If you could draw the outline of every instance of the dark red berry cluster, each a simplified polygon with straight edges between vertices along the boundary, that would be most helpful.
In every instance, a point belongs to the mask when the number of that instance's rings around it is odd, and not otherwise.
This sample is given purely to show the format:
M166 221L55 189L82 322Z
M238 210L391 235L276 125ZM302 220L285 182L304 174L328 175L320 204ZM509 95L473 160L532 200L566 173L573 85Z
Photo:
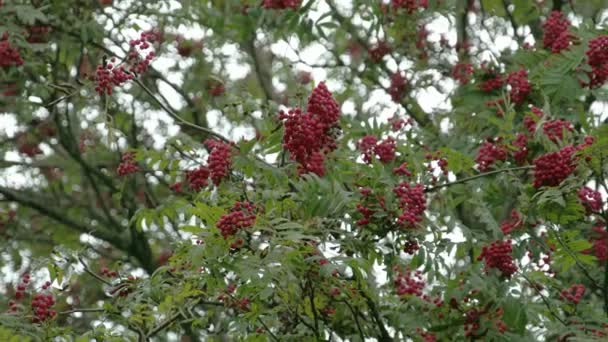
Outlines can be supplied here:
M405 162L394 168L393 169L393 174L400 176L412 177L412 173L411 171L407 169L408 164L409 163Z
M533 134L536 130L536 124L538 120L543 117L544 114L541 109L538 108L534 106L532 106L531 111L533 115L526 115L523 120L523 123L529 133Z
M301 4L302 0L264 0L262 4L262 6L266 9L297 9Z
M599 262L604 262L608 260L608 233L603 225L599 224L592 228L593 235L592 240L593 246L591 250L584 252L587 253L593 253Z
M413 13L420 8L424 9L428 8L428 0L392 0L391 2L392 8L396 10L401 8L406 9L408 14L412 14Z
M409 239L404 243L403 250L406 254L413 255L420 249L420 247L417 240L413 239Z
M0 40L0 67L5 68L13 66L18 66L23 65L24 61L21 56L19 50L11 45L10 41L8 39L8 33L5 32Z
M569 121L561 119L552 120L548 121L543 124L543 132L551 141L556 142L563 140L564 133L565 131L572 132L573 130L573 126Z
M256 218L256 208L252 203L246 202L236 202L231 209L230 212L222 216L217 223L217 227L225 239L236 234L242 229L250 227L254 225Z
M498 161L505 161L507 158L507 150L505 146L497 142L501 139L488 139L482 143L477 155L476 160L478 167L479 171L483 172L487 170Z
M512 102L517 105L522 103L527 98L531 91L531 85L528 79L528 75L526 69L520 69L509 74L506 78L505 82L510 86L509 95Z
M392 50L390 46L384 41L380 41L374 46L370 48L369 47L368 53L372 62L377 63L378 63L382 60L385 55L389 54Z
M224 83L221 82L216 80L213 80L208 83L208 92L211 96L216 97L222 96L225 92L225 87Z
M602 86L608 78L608 36L599 36L589 41L588 48L586 52L588 63L592 69L588 74L590 80L588 84L589 88L596 88Z
M580 284L575 284L570 287L570 288L562 290L560 295L560 299L568 301L574 304L578 304L584 294L586 289L584 285Z
M473 74L473 68L472 64L468 63L459 63L453 66L451 73L451 77L458 81L461 85L465 85L469 83Z
M186 174L186 181L191 190L197 191L197 192L208 185L208 179L210 175L209 169L205 166L199 166L197 169L186 171L185 176ZM181 183L175 183L174 187L181 190Z
M377 211L386 209L384 200L384 196L371 196L371 189L367 188L361 188L360 192L362 196L362 202L356 205L357 210L363 217L357 221L357 225L366 225L371 223L373 216Z
M417 224L421 222L423 218L423 214L426 209L426 197L424 191L424 186L421 184L416 184L414 187L407 183L403 182L393 189L399 200L399 206L402 210L401 215L397 218L397 223L407 228L414 228Z
M507 235L511 233L513 231L523 226L523 220L521 216L517 210L513 209L510 215L510 219L505 221L501 223L500 227L503 233L503 234Z
M517 268L511 255L512 249L511 240L502 241L498 240L493 242L488 246L483 246L481 254L477 259L478 261L484 260L486 270L491 268L498 269L504 277L509 277L517 271Z
M50 308L55 304L55 300L52 294L36 293L31 302L31 306L34 316L32 320L33 323L40 323L52 318L56 316L56 311Z
M109 268L104 266L100 269L100 273L104 276L108 277L109 278L114 278L118 276L118 272L117 271L113 271L109 270Z
M332 132L338 127L340 107L322 81L313 91L308 100L307 109L305 113L299 108L291 109L287 112L279 111L279 119L284 120L285 130L283 140L283 147L290 152L290 158L298 163L298 174L314 173L322 177L325 173L324 162L325 154L336 149L336 143Z
M425 158L428 162L426 167L432 178L430 182L434 185L437 181L437 173L439 172L447 177L449 173L448 164L448 160L442 156L441 151L436 151L433 153L426 153Z
M543 39L543 44L544 48L549 49L554 53L558 53L569 48L572 38L572 34L569 30L570 22L561 11L552 11L551 13L543 25L544 32Z
M422 277L422 272L418 271L412 272L408 269L401 271L396 265L394 269L395 274L393 283L395 288L396 294L402 298L406 298L411 296L422 297L423 295L423 290L426 284L426 283Z
M134 159L135 157L134 153L130 152L126 152L125 154L124 152L121 158L121 162L117 168L117 174L120 176L124 176L129 174L136 173L140 171L139 167Z
M542 186L557 186L571 174L576 168L576 164L573 158L573 156L576 150L572 145L569 145L556 152L551 152L540 156L533 160L534 168L534 187L538 188Z
M210 152L207 161L211 179L216 186L220 184L222 180L228 177L232 162L231 158L232 154L232 147L230 144L214 139L207 139L204 144L209 148Z
M515 148L512 152L512 156L518 165L522 165L526 163L529 150L527 144L528 139L526 135L522 133L518 133L515 140L510 144Z
M599 213L601 210L603 205L602 200L601 193L590 188L586 186L578 190L577 194L581 202L585 208L588 214L593 213Z
M26 29L28 29L28 36L26 40L30 43L34 44L41 43L46 43L48 39L48 34L50 31L50 27L46 25L36 25L34 26L30 26Z
M391 82L389 87L388 92L394 102L400 103L404 95L407 88L407 81L401 72L397 72L392 74L390 78Z
M362 153L364 162L370 164L375 156L379 160L383 163L389 163L395 159L396 147L396 142L391 136L379 142L377 138L373 136L368 135L359 140L357 144L359 149Z
M493 69L487 69L482 77L482 81L479 86L480 90L487 93L492 92L499 89L504 85L504 81L502 76Z
M29 134L26 132L18 134L16 138L17 147L19 152L28 156L29 157L33 157L37 155L44 153L40 148L39 141L35 135Z

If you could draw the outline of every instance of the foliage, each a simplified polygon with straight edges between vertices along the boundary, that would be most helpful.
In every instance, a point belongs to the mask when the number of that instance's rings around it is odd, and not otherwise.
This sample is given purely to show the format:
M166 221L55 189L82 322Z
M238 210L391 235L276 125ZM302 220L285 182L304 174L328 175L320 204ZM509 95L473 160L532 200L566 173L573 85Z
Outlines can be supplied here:
M588 1L264 0L137 1L133 0L0 1L0 128L0 236L2 243L0 341L175 340L176 336L197 340L281 341L286 340L477 341L604 340L608 333L608 182L608 131L605 112L608 48L602 1Z

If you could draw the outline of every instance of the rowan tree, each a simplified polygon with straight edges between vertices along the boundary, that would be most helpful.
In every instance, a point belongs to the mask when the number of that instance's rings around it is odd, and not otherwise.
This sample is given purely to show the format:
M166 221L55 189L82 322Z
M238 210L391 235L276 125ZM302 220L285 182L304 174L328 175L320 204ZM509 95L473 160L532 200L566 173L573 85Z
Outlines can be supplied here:
M607 8L603 1L435 0L160 0L0 0L0 218L1 260L0 341L194 341L205 340L288 341L571 341L606 340L608 332L608 126L606 120L608 65Z

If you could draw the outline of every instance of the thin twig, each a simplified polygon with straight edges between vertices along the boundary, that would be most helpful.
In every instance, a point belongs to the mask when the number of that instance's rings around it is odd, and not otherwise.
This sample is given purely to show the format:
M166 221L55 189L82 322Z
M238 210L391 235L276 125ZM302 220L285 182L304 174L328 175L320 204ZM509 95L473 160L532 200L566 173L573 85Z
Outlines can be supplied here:
M98 275L92 271L91 271L87 265L82 259L79 255L77 258L84 268L84 271L101 282L109 286L112 286L112 284Z
M69 311L64 311L57 313L60 315L68 315L74 313L81 313L100 312L104 312L107 310L100 308L76 308L78 309L67 310Z
M261 318L262 317L258 317L258 320L262 325L265 329L270 335L274 341L280 341L277 337L269 328Z
M530 285L540 297L549 311L552 316L554 317L565 326L567 326L567 324L563 319L559 317L555 311L553 309L551 305L547 299L535 285L523 272L521 274L524 279L526 279Z
M517 167L495 170L479 174L469 177L464 178L453 182L449 182L425 189L425 192L433 192L439 189L446 187L471 181L480 178L500 173L505 172L521 170L525 170L535 168L531 165L526 166Z

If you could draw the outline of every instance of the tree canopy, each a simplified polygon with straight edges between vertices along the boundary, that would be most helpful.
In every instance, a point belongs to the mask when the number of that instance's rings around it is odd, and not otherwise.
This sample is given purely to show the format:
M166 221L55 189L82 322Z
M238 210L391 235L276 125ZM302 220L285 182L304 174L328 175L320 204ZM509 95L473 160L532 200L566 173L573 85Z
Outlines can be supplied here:
M5 341L521 341L601 341L608 339L608 92L608 5L607 1L433 0L64 0L0 0L0 157L0 340Z

